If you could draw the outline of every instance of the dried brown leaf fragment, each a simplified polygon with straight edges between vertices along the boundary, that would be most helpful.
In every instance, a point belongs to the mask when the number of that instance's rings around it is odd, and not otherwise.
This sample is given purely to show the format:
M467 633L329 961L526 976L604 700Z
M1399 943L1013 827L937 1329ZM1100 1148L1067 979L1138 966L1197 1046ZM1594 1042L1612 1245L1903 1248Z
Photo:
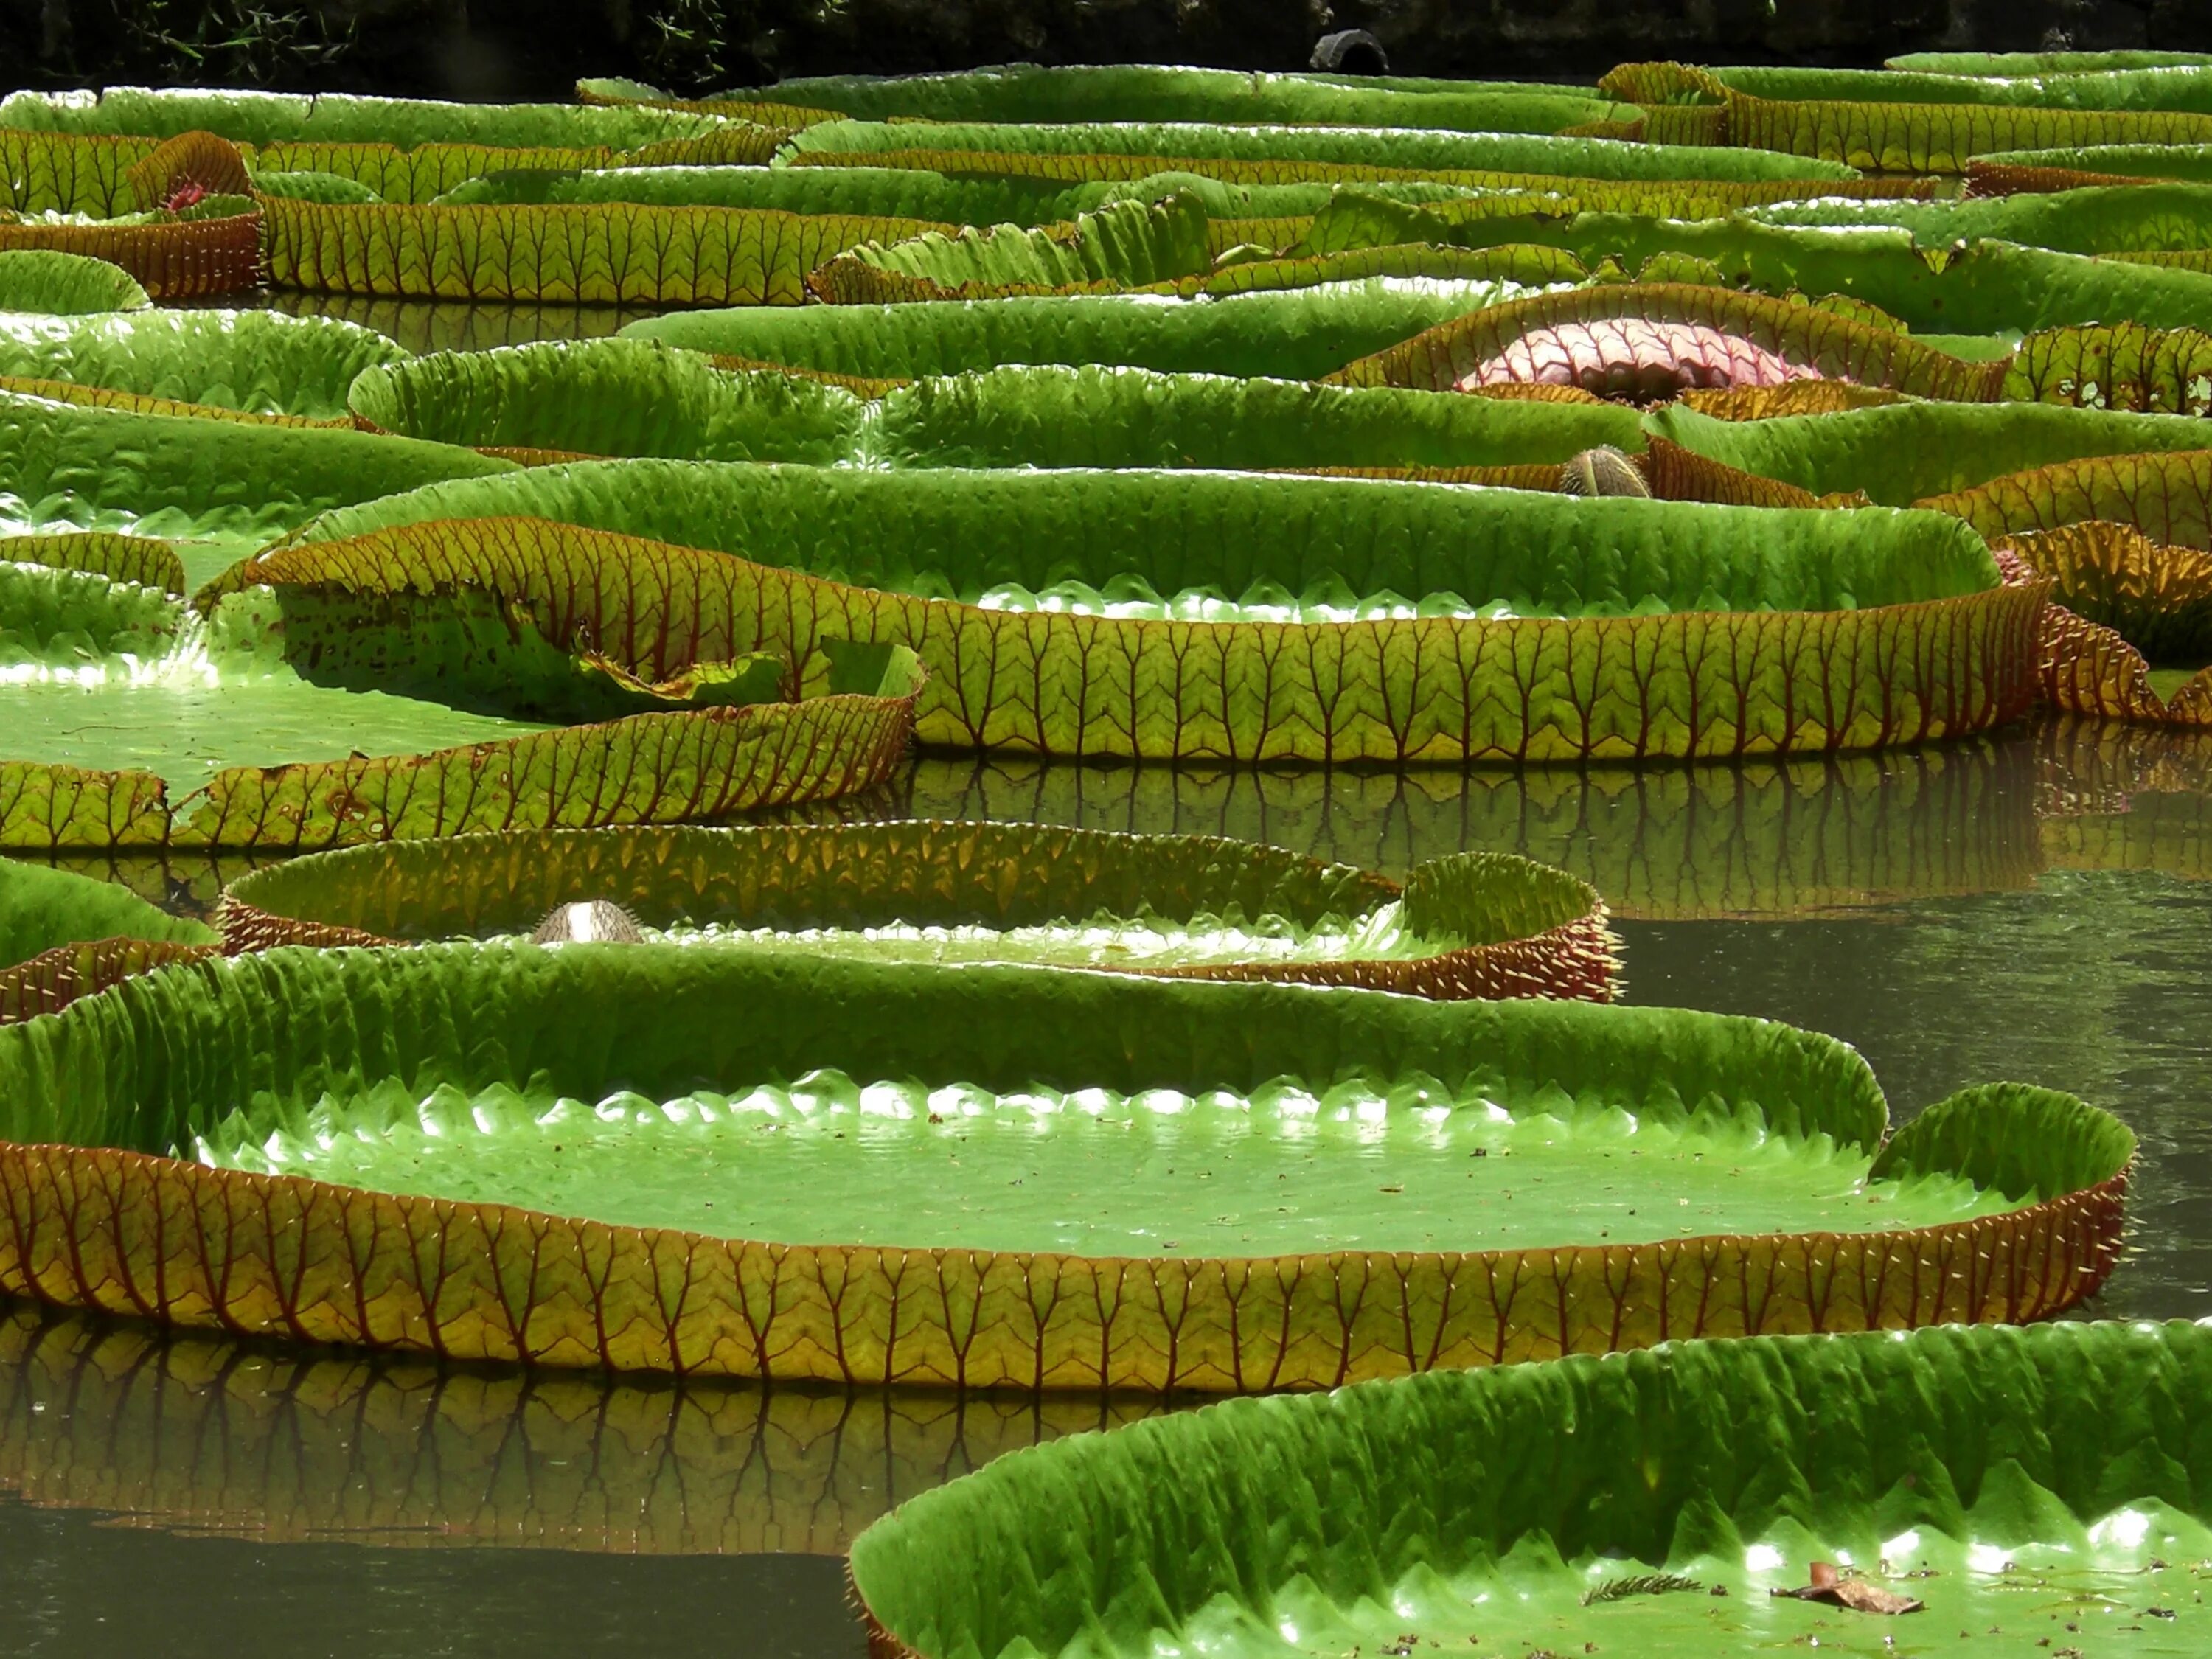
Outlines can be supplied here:
M1855 1611L1887 1615L1898 1615L1924 1611L1924 1602L1884 1589L1860 1577L1844 1577L1832 1563L1815 1560L1810 1566L1810 1583L1796 1589L1771 1590L1771 1595L1841 1607Z

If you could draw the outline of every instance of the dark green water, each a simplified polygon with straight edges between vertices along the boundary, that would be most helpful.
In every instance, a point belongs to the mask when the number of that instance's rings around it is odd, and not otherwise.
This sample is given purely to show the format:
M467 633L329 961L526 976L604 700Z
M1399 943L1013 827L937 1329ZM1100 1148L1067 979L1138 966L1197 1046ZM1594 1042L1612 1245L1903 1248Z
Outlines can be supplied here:
M849 1656L862 1654L835 1552L890 1504L1022 1444L1142 1413L1140 1402L981 1401L640 1386L277 1353L16 1310L0 1320L0 1654L68 1659L121 1654L258 1659L268 1656ZM1460 847L1521 851L1588 876L1615 905L1632 1000L1768 1015L1838 1034L1866 1052L1901 1116L1968 1082L2014 1077L2075 1091L2122 1115L2143 1139L2127 1259L2094 1313L2121 1317L2212 1316L2212 747L2154 734L2051 726L1960 750L1784 768L1431 778L1205 775L931 760L867 812L979 817L1243 836L1391 871ZM219 872L125 861L111 873L188 907L210 901Z

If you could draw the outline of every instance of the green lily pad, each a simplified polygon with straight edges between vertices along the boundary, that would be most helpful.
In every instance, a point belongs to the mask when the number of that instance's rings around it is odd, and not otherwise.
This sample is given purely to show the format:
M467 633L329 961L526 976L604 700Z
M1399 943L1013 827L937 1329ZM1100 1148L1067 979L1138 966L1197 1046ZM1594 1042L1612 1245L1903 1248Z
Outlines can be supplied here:
M2212 65L2212 55L2193 52L2122 49L2108 51L2069 51L2025 52L1933 52L1902 54L1885 59L1885 66L1893 70L1967 77L2026 76L2118 70Z
M514 471L513 463L462 448L347 429L254 424L88 407L0 392L0 538L42 531L116 531L179 540L188 580L198 583L268 540L334 506L366 501L434 479Z
M1979 538L1934 515L1778 512L1404 483L1169 471L875 471L645 460L575 464L412 491L332 514L238 573L236 579L310 584L326 568L374 588L406 592L489 560L620 597L620 571L638 562L668 568L686 633L702 629L728 650L778 649L800 662L832 641L912 648L931 672L917 731L925 744L1092 757L1449 763L1867 747L1981 728L2026 711L2033 590L2005 586ZM624 627L654 631L647 608Z
M1224 985L978 964L957 969L672 945L489 944L356 951L276 951L162 970L0 1037L0 1194L31 1223L0 1235L0 1290L192 1324L544 1364L918 1383L1255 1389L1717 1334L2039 1316L2087 1294L2112 1265L2132 1135L2073 1098L2010 1085L1966 1091L1885 1141L1886 1106L1862 1060L1841 1043L1765 1022L1559 1001L1443 1002L1293 986ZM143 1217L203 1214L191 1252Z
M916 678L911 658L894 649L797 664L774 652L687 653L672 639L641 651L594 641L597 596L568 594L557 619L501 591L495 576L402 605L333 582L281 595L246 584L201 612L164 589L89 568L0 562L0 703L10 735L0 752L0 845L41 849L159 843L303 848L501 827L690 820L846 792L876 782L902 754ZM51 545L87 564L76 538L15 538L12 549L35 557Z
M1635 412L1620 405L1512 401L1395 387L1336 387L1261 379L1163 374L1132 368L1012 366L969 375L923 379L885 393L866 438L872 456L902 466L1194 467L1198 468L1556 466L1584 449L1608 445L1633 453L1644 446Z
M620 339L443 354L364 371L351 386L353 413L380 429L430 441L569 455L802 462L882 461L894 465L1097 467L1554 466L1582 450L1605 443L1634 452L1644 443L1636 412L1619 405L1522 402L1383 387L1317 387L1308 383L1094 367L1012 366L966 375L926 378L890 391L873 409L839 387L798 377L716 368L704 357L645 340Z
M325 93L312 95L251 91L164 89L116 86L97 94L18 92L0 101L0 127L46 132L170 137L193 131L211 132L238 144L258 147L286 143L374 143L409 149L435 143L523 147L594 145L630 149L651 143L708 134L724 123L715 116L641 107L611 108L551 104L472 104Z
M0 250L0 312L76 315L144 309L151 304L143 288L124 270L106 261L58 250Z
M100 387L254 414L282 414L326 419L345 416L347 389L364 369L398 362L408 355L384 337L346 322L258 311L181 311L163 309L93 316L0 318L0 374Z
M857 453L866 404L842 388L787 375L724 371L698 355L644 340L605 339L441 354L367 370L352 381L348 402L355 416L380 430L463 445L541 450L587 456L662 455L688 459L835 463Z
M1682 1343L1653 1352L1370 1383L1322 1397L1233 1402L1038 1449L912 1500L854 1541L851 1571L877 1652L927 1659L1204 1651L1218 1656L1630 1653L1666 1659L1792 1652L2191 1655L2203 1649L2203 1558L2212 1546L2201 1417L2212 1392L2212 1332L2200 1326L2100 1324ZM1844 1594L1800 1596L1825 1580Z
M732 830L634 830L448 838L299 860L248 876L224 896L223 927L233 949L526 933L558 906L599 900L621 905L653 938L705 946L802 943L829 953L881 961L1032 963L1186 976L1361 985L1441 996L1546 995L1604 1000L1612 994L1612 945L1597 893L1563 873L1510 856L1462 854L1416 870L1406 884L1240 842L1210 838L1145 837L986 824L892 823Z
M1192 122L933 123L923 129L899 121L842 120L812 125L794 135L782 159L818 164L827 158L895 155L917 148L977 155L1170 158L1183 161L1380 166L1407 170L1496 171L1609 179L1720 180L1854 179L1854 171L1836 164L1768 152L1627 143L1607 140L1496 132L1383 131L1344 126L1240 126Z
M220 936L204 923L167 914L118 884L12 857L0 860L0 968L15 965L59 945L118 939L192 945L215 944Z
M1743 421L1719 420L1679 404L1645 416L1645 428L1711 459L1820 495L1860 491L1879 504L1905 507L1982 484L2002 475L2089 457L2212 448L2212 433L2199 417L2021 404L1988 405L1912 403L1811 416Z
M882 306L725 308L674 313L628 324L622 334L719 355L836 374L888 378L988 370L1006 363L1127 364L1165 371L1308 379L1318 377L1439 324L1522 293L1504 282L1402 283L1377 280L1195 303L1158 296L1077 296Z

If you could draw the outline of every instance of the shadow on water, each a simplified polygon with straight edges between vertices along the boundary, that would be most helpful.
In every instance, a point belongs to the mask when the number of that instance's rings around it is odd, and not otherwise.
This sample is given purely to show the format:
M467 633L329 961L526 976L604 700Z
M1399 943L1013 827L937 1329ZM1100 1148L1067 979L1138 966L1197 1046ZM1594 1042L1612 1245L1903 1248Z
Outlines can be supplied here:
M899 1501L1021 1446L1147 1413L1153 1402L860 1395L443 1369L405 1360L283 1352L0 1308L0 1651L64 1659L135 1651L240 1659L331 1653L860 1655L836 1557L853 1533ZM1257 839L1393 873L1458 849L1516 851L1577 871L1603 890L1620 921L1631 1000L1772 1016L1842 1036L1868 1054L1900 1116L1970 1082L2010 1076L2072 1091L2115 1110L2142 1136L2129 1256L2096 1312L2123 1316L2212 1316L2212 740L2056 723L1954 749L1781 765L1425 775L1213 773L925 757L893 788L837 816L975 817ZM240 865L131 857L78 862L174 908L204 910Z
M1170 1407L1145 1396L953 1395L925 1390L860 1391L459 1366L386 1355L288 1350L0 1304L0 1490L38 1506L93 1510L203 1536L438 1550L489 1546L622 1555L842 1554L854 1534L902 1501L1018 1448L1150 1416Z
M1163 1410L1146 1399L969 1397L647 1382L437 1365L379 1356L293 1352L0 1303L0 1652L46 1656L155 1653L169 1659L393 1654L491 1656L651 1651L766 1659L862 1652L865 1644L845 1605L842 1555L853 1534L902 1500L1018 1448Z
M923 758L882 799L818 810L842 814L1035 822L1127 832L1216 835L1266 842L1401 877L1416 862L1463 850L1510 851L1569 869L1597 887L1618 916L1635 920L1787 919L1923 899L2025 890L2049 870L2144 870L2192 879L2212 875L2212 735L2065 720L1960 746L1733 765L1398 773L1223 770L1075 766L996 757Z

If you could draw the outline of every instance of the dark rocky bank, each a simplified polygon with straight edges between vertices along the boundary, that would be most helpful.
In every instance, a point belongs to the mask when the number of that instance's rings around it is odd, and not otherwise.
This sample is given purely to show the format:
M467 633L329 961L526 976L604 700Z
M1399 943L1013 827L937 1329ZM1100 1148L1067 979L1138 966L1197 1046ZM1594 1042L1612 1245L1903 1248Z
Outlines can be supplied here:
M1351 27L1372 31L1397 74L1486 77L1590 78L1617 62L1642 58L1874 65L1892 53L1929 49L2212 49L2212 0L0 0L0 87L132 82L251 85L480 99L564 99L579 75L631 75L691 92L795 75L859 71L895 73L1021 60L1049 63L1166 61L1260 69L1304 68L1321 35Z

